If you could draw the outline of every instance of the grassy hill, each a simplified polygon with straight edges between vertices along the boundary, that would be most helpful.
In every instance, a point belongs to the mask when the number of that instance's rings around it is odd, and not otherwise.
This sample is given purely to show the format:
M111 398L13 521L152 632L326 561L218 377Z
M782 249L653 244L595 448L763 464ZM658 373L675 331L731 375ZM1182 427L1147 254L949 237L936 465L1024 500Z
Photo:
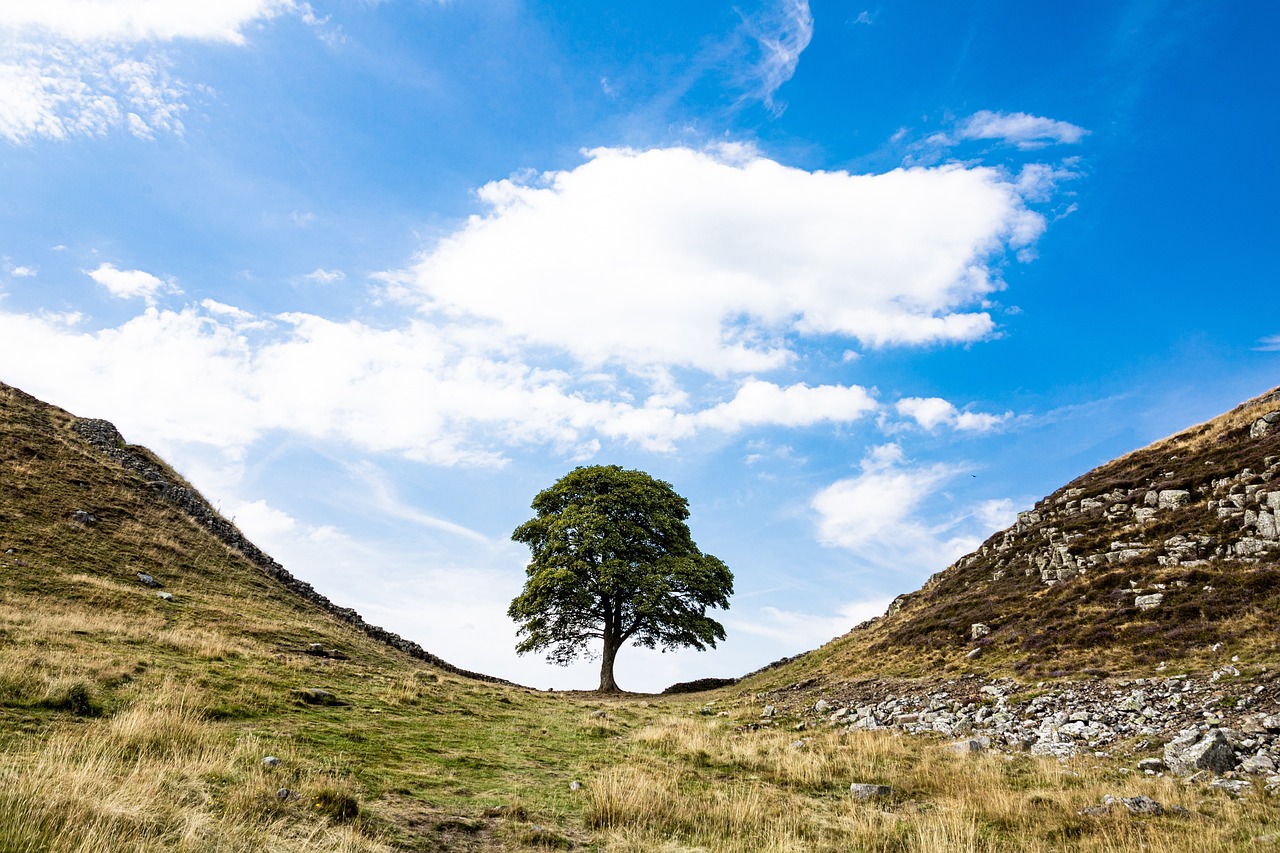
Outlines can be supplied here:
M338 605L326 602L245 542L224 519L204 515L196 490L145 449L121 444L101 427L0 384L0 853L47 851L382 851L567 849L625 851L1244 850L1280 828L1272 803L1260 792L1241 798L1126 771L1124 756L1068 762L1025 755L960 754L943 741L817 725L798 732L791 718L763 715L769 696L751 684L684 697L541 693L456 672L436 656L365 625ZM1159 816L1081 815L1107 795L1153 797L1172 809ZM861 673L836 645L812 656L831 678ZM955 615L904 638L924 648L953 640ZM893 786L887 797L863 801L850 795L851 782ZM889 640L888 621L870 634L873 644ZM888 666L901 659L883 648L875 653Z
M1275 527L1280 505L1280 389L1273 390L1214 419L1089 471L1038 502L1011 527L992 535L979 549L933 577L918 591L899 597L884 617L871 621L763 679L769 684L815 677L845 678L859 673L907 677L1010 676L1018 679L1136 677L1159 671L1209 670L1226 657L1239 656L1254 673L1280 669L1280 538Z

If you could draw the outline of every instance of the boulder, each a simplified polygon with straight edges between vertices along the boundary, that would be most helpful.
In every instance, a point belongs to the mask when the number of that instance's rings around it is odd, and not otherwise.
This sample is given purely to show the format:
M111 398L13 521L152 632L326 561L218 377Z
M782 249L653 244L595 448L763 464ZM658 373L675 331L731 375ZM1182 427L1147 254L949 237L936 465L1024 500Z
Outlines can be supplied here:
M977 640L989 635L992 629L984 623L979 622L971 624L970 629L970 636L972 640Z
M852 783L850 786L850 793L855 799L864 800L887 798L891 798L896 794L895 789L890 786L878 784L862 783Z
M1124 797L1120 798L1120 802L1127 808L1130 813L1138 815L1160 815L1164 813L1164 808L1161 803L1151 798L1143 795L1132 797Z
M1160 606L1164 597L1162 593L1151 593L1153 594L1140 595L1135 598L1135 605L1141 610L1151 610Z
M146 573L139 572L136 575L139 581L148 587L159 588L164 586L152 576Z
M1157 508L1162 510L1167 509L1173 509L1190 503L1190 492L1186 490L1171 490L1159 490L1157 498Z
M1202 735L1197 730L1187 730L1166 745L1164 751L1164 761L1171 771L1179 775L1190 775L1204 769L1214 773L1225 773L1235 768L1237 762L1236 753L1222 729L1212 729Z

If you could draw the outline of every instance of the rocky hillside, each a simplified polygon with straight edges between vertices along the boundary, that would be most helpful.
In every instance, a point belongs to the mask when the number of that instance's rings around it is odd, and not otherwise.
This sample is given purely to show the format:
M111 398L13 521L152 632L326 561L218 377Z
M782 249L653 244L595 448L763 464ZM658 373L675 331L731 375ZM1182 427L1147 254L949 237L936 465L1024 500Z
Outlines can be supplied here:
M1280 392L1275 389L1215 419L1106 464L1070 482L1020 514L1015 525L990 537L979 549L930 579L919 591L899 597L885 614L804 658L801 669L889 675L999 674L1027 678L1148 674L1164 667L1212 669L1226 656L1238 655L1259 667L1280 663Z

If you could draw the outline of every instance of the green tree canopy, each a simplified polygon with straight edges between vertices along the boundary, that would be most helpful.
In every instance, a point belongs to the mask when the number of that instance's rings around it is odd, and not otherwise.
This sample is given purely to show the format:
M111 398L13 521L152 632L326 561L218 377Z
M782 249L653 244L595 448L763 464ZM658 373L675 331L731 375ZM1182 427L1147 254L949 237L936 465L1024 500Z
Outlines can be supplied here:
M613 672L617 650L628 641L641 647L669 649L688 646L702 650L725 638L723 626L706 615L707 608L727 609L733 586L732 574L722 561L697 549L687 525L688 504L670 485L645 473L615 466L587 466L574 469L535 497L532 504L537 516L518 527L511 536L532 550L525 586L509 607L508 615L519 623L517 653L546 651L549 661L563 666L580 655L593 657L593 640L603 641L600 691L618 691Z

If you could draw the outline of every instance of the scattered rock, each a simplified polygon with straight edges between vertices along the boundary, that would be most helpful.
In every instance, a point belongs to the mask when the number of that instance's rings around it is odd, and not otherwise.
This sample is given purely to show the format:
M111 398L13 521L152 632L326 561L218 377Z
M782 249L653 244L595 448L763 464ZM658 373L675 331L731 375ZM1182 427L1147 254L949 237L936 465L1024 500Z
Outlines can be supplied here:
M1148 773L1158 773L1165 772L1168 768L1165 762L1158 758L1147 758L1139 761L1137 766L1139 770Z
M569 783L569 791L577 791L582 789L583 785L579 780L574 780Z
M330 691L319 688L303 688L294 691L294 696L307 705L327 706L344 706L348 704Z
M819 699L814 705L813 710L819 714L824 714L831 709L831 705L824 699Z
M77 510L70 514L70 520L75 523L88 526L97 522L98 518L89 512L81 510Z
M1140 595L1135 598L1135 605L1141 610L1151 610L1161 605L1164 597L1163 593L1151 593L1153 594Z
M1202 769L1216 773L1224 773L1233 769L1237 763L1235 752L1224 732L1220 729L1212 729L1203 735L1197 730L1185 731L1164 747L1164 760L1169 769L1179 775L1190 775Z
M281 760L275 756L267 756L262 759L262 764L267 767L276 767L281 764Z
M989 635L992 629L984 623L979 622L971 624L970 629L970 639L977 640Z
M163 585L152 576L149 574L140 572L136 574L139 581L148 587L157 588L163 587Z
M1140 815L1162 815L1165 810L1162 804L1155 800L1144 795L1120 798L1120 802L1126 807L1131 814Z
M590 718L601 719L606 719L609 715L603 710L596 710L590 714Z
M890 786L878 784L860 783L852 783L850 786L850 793L855 799L864 800L886 798L891 798L896 794L895 789Z
M174 600L174 595L171 593L162 591L157 593L157 597L162 600L169 602Z
M1253 784L1246 780L1219 778L1211 781L1211 787L1218 788L1235 797L1241 797L1254 788Z

